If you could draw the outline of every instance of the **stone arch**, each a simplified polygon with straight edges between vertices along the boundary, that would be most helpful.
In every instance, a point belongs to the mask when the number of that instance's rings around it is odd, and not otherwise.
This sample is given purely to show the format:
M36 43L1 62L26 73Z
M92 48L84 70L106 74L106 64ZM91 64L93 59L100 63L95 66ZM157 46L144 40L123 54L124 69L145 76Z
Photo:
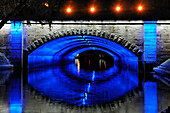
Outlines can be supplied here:
M48 42L59 38L62 37L70 36L81 35L95 36L110 40L126 48L136 55L139 59L140 58L143 52L138 48L135 44L128 41L123 37L115 35L114 33L110 33L96 29L69 29L71 30L67 30L57 31L42 37L43 38L41 38L37 40L36 40L25 49L25 53L28 55L42 45Z
M59 38L61 39L63 37L81 35L81 36L85 35L90 36L94 36L109 40L114 42L119 45L120 45L125 48L132 52L134 54L133 56L140 58L143 52L133 43L131 43L124 38L120 36L115 35L114 33L110 33L103 31L102 31L95 29L69 29L71 30L67 30L54 32L45 36L44 36L41 38L37 40L36 40L25 49L26 54L28 55L32 53L37 52L33 50L37 50L36 49L38 50L39 47L46 44L47 43L51 41L52 43L52 40L55 41L55 39L59 39ZM120 101L120 98L119 98L112 103L110 103L109 106L114 106L120 103L119 99ZM122 100L124 100L124 98L128 96L125 96L121 98L123 99ZM105 106L109 104L104 104L101 106ZM105 42L104 44L106 44ZM105 107L101 107L103 108ZM131 93L130 94L131 96Z

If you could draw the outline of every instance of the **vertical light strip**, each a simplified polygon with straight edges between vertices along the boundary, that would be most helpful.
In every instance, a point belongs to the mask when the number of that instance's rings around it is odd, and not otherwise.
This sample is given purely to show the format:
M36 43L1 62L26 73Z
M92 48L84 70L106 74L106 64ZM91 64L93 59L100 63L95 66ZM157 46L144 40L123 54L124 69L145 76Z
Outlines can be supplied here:
M12 59L11 57L12 64L14 64L14 67L21 67L22 61L22 51L23 47L22 30L22 21L14 21L16 22L11 21L11 55ZM19 77L12 80L11 81L10 101L10 111L8 112L13 113L21 113L22 111L22 83L21 78L22 80L22 74L20 79Z
M24 34L23 33L24 29L23 31L24 25L22 23L22 40L21 44L22 42L21 46L22 44L21 53L21 105L23 105L23 71L24 65L23 67L24 61L24 53L22 52L24 52L23 48L24 50L24 39L23 41L24 37L23 38ZM23 107L22 106L22 108L23 108Z
M14 66L19 66L21 65L22 51L22 21L14 21L16 22L11 21L11 52L12 60L12 64L14 64Z
M148 63L155 63L157 58L156 55L157 57L156 42L156 25L157 21L144 21L144 60Z
M10 109L9 113L22 113L22 109L21 96L21 79L17 77L13 78L11 81L10 96Z
M144 97L145 101L144 99L145 105L145 113L157 113L157 83L156 82L152 82L149 81L145 82L145 89L144 93L145 93Z

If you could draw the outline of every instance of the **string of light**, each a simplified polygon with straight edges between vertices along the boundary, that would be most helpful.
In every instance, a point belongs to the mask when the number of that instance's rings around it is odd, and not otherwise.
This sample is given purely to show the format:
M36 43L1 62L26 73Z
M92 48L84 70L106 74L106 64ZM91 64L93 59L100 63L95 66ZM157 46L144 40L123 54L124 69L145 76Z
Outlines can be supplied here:
M117 6L113 8L116 12L121 12L123 9L124 8L119 5L117 5ZM141 4L137 6L136 9L138 12L142 12L144 9L143 4L142 6ZM89 9L90 14L91 13L95 13L96 11L96 7L95 6L91 6ZM70 7L67 7L65 10L66 13L71 14L73 11L74 10ZM49 7L49 5L46 1L46 3L44 3L44 6Z

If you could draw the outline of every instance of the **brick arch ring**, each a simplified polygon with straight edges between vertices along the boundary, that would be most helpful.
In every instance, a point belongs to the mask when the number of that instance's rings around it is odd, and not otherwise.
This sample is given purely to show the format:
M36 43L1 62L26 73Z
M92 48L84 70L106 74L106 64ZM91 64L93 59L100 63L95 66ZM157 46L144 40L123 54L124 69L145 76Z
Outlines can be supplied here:
M135 45L135 44L128 41L124 38L120 36L115 35L114 33L110 33L96 29L69 29L71 30L66 30L54 32L42 37L41 38L36 40L32 43L24 50L27 55L28 55L42 45L53 40L57 39L61 37L73 36L78 35L82 35L95 36L110 40L126 48L136 55L139 59L140 58L143 52L143 51L139 49L139 47Z

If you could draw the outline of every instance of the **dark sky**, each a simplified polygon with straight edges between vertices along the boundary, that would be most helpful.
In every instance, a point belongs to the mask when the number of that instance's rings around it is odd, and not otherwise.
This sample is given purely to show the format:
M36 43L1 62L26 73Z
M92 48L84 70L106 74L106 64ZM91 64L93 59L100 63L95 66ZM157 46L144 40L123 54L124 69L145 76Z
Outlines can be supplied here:
M18 13L12 16L13 19L30 19L34 20L38 19L42 19L63 20L113 20L145 20L149 20L170 19L170 14L169 16L170 8L170 0L29 0L32 1L28 5L21 10L17 10L12 13ZM7 6L9 5L1 5L5 3L4 2L0 2L1 7L0 13L1 13L0 17L1 19L5 17L11 11L15 8L11 8ZM93 14L88 11L91 6L95 6L96 10ZM143 7L143 10L140 12L137 11L137 7L140 3ZM67 7L71 7L72 9L72 13L68 14L65 11ZM117 12L116 13L115 8L118 4L121 8L121 12ZM46 1L49 5L49 7L45 7L44 4Z

